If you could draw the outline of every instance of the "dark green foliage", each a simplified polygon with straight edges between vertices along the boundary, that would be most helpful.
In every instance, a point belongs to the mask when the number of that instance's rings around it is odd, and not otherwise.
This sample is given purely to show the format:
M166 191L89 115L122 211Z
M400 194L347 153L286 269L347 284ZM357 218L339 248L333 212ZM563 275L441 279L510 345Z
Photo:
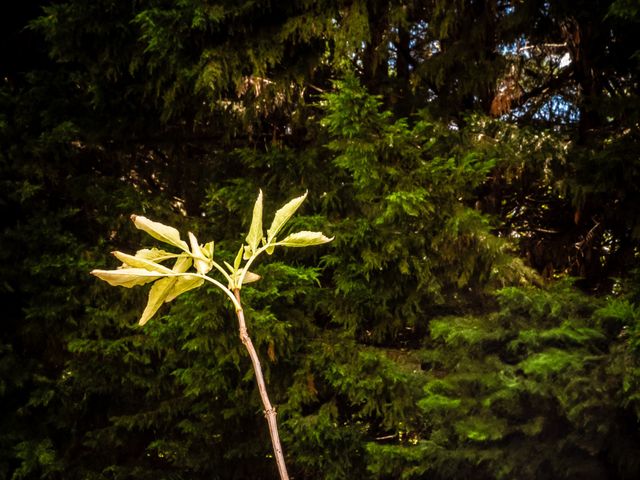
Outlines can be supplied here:
M419 334L425 332L424 313L438 305L449 305L482 299L483 289L493 281L511 282L527 276L527 269L507 253L508 244L490 234L490 221L466 205L464 194L480 183L493 166L493 161L469 153L456 151L459 135L426 119L409 126L407 119L392 120L390 112L382 111L378 99L367 94L352 77L338 84L338 92L325 96L327 114L323 121L332 137L327 146L335 156L333 163L347 175L341 183L340 194L344 198L353 198L356 202L340 210L344 218L333 228L336 239L333 252L324 257L325 264L333 269L333 276L339 300L335 304L334 317L347 328L356 329L362 341L378 343L395 342L410 329ZM469 292L464 300L457 301L455 292L464 288Z
M422 397L418 402L422 418L414 445L408 444L402 447L373 445L368 448L375 461L369 468L372 472L398 478L462 478L472 467L477 478L636 478L640 472L640 464L633 459L638 450L636 396L629 379L637 374L637 358L633 353L633 342L622 332L638 328L638 309L623 301L597 302L562 284L548 292L532 289L504 289L498 293L500 311L483 317L446 317L431 322L431 337L423 353L425 377Z
M3 20L0 98L0 297L3 307L0 347L0 479L276 479L256 388L228 301L211 289L190 292L163 309L143 330L134 326L145 300L145 289L116 290L97 283L87 272L117 265L106 252L135 249L142 236L129 225L129 214L138 213L216 241L216 256L231 262L247 228L257 189L264 189L266 217L285 200L309 190L309 198L290 228L323 231L337 239L321 251L278 252L255 266L263 280L242 290L248 321L279 414L285 454L296 479L496 479L628 479L640 477L640 365L638 183L638 9L632 1L410 2L358 1L255 2L66 0L52 3L24 2Z

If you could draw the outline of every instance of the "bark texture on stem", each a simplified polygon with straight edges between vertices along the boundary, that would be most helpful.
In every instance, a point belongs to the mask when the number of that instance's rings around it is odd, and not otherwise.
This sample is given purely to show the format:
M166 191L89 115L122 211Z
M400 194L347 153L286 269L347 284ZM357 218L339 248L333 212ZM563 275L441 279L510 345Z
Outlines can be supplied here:
M247 329L243 311L240 307L236 312L239 324L239 332L241 341L245 346L248 352L252 362L260 395L264 408L265 416L267 420L273 448L278 470L281 480L289 480L283 453L280 442L276 418L276 412L269 400L260 362L259 358L250 338ZM234 288L234 293L239 305L241 305L240 290Z

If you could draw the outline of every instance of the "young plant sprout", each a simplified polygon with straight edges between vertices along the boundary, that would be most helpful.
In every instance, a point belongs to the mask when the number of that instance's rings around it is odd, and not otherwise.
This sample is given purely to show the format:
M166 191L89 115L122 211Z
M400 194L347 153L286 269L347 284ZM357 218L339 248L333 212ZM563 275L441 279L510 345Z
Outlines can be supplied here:
M141 326L150 320L163 304L171 301L181 294L209 282L217 286L233 303L238 321L240 338L250 356L269 429L278 469L281 480L289 479L277 429L276 412L269 400L259 359L247 330L240 294L243 285L261 279L249 270L256 258L264 252L271 255L276 247L304 247L323 244L334 240L318 232L302 231L288 235L279 241L277 235L306 198L307 193L291 200L277 211L265 236L262 223L263 198L261 190L254 205L251 225L244 244L240 246L233 265L223 261L224 267L214 260L214 241L201 245L192 233L188 232L189 244L181 239L179 230L134 214L131 218L137 228L144 231L154 238L173 247L179 251L173 252L155 248L138 250L134 256L117 251L112 253L124 264L116 270L92 270L92 274L114 286L132 287L152 283L146 307L139 321ZM208 275L213 268L226 280L226 284ZM172 268L162 265L164 261L173 261Z

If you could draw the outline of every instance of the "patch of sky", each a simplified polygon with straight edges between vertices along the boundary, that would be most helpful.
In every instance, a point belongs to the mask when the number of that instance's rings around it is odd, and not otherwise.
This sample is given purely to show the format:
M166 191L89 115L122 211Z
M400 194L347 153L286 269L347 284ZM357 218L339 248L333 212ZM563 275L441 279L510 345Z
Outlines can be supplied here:
M561 94L556 94L540 105L535 107L529 102L503 116L503 120L516 120L526 116L530 116L536 120L547 123L554 123L560 126L574 124L578 122L580 118L580 111L576 105ZM530 111L535 108L535 113Z
M514 42L500 44L497 48L498 52L503 55L522 55L526 58L530 57L527 47L527 41L524 36L520 36L520 37L513 41Z
M574 103L569 101L561 95L557 94L552 96L549 100L542 104L536 113L534 113L533 118L538 120L553 121L558 123L567 124L576 123L580 117L580 111Z

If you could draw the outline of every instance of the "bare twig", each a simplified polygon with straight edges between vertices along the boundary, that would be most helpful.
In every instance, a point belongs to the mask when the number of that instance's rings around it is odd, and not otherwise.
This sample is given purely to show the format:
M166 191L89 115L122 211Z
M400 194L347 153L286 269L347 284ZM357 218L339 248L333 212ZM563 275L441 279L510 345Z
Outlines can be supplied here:
M259 391L264 408L265 416L267 420L272 443L279 473L281 480L289 480L279 436L276 418L276 411L271 404L268 396L259 358L247 330L243 309L241 307L240 289L234 288L234 294L240 308L236 310L239 326L240 339L245 346L248 352L252 362Z

